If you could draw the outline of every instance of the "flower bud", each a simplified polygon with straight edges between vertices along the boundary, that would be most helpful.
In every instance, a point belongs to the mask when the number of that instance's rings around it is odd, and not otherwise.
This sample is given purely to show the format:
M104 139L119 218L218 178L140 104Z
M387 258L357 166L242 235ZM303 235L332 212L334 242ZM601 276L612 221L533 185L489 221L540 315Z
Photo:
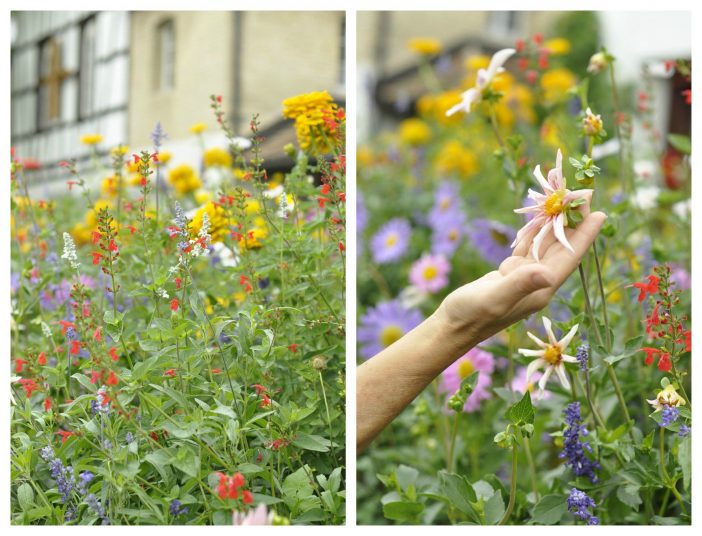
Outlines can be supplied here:
M325 356L321 355L317 355L312 358L311 364L314 369L320 371L326 369L327 360Z
M598 74L608 66L610 62L608 55L604 52L598 52L590 58L589 64L587 69L588 73L594 74Z
M603 129L603 122L600 114L596 115L592 112L590 108L588 107L583 118L582 123L584 133L588 136L597 136L601 134Z

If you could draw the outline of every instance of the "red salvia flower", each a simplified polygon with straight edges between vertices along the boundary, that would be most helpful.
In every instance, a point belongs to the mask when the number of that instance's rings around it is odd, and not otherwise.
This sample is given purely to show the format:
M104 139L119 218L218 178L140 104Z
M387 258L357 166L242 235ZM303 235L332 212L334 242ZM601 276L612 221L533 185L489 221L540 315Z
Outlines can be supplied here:
M44 401L43 406L46 412L52 409L52 403L51 399L47 397Z
M345 251L345 247L343 243L343 242L340 241L338 244L338 245L340 252L344 252Z
M37 361L39 365L46 365L47 361L45 352L40 352L38 356L38 357Z
M75 433L70 431L62 430L60 430L56 432L56 436L57 435L61 436L61 444L65 443L67 439L71 436L75 435Z
M98 326L95 330L93 334L93 337L95 341L100 342L102 341L101 327Z
M183 280L179 277L176 277L175 279L175 283L176 289L181 289L182 281Z
M95 371L91 371L91 376L90 383L95 384L102 378L103 374L102 372Z
M20 374L23 370L24 365L28 362L25 360L20 358L16 358L15 363L15 372Z
M92 240L91 240L93 244L97 244L101 240L101 236L100 232L96 231L92 231Z
M70 354L75 355L79 353L80 351L81 346L81 342L79 341L71 341Z
M670 354L666 352L661 355L658 362L658 369L663 372L669 372L671 368L671 363Z
M177 298L173 298L170 303L170 309L173 311L177 311L179 307L179 303Z
M111 347L108 352L110 356L113 361L118 361L119 358L117 354L116 353L116 349L115 347Z
M646 365L651 365L654 361L656 354L662 353L659 349L655 348L648 347L644 347L639 350L642 351L646 354L645 361L644 361Z
M176 375L176 373L175 369L169 369L165 371L164 371L163 375L169 377L175 377Z
M297 351L298 345L295 343L294 343L290 345L289 344L288 349L294 353L298 352Z
M648 294L654 295L658 292L660 280L657 276L653 275L647 275L648 283L636 282L629 286L633 287L638 288L640 292L638 298L638 302L643 302Z
M271 403L271 400L269 396L265 394L264 394L262 399L260 403L260 407L263 408L270 407Z
M75 330L75 324L72 322L67 321L63 320L59 320L58 322L62 327L62 334L66 335L67 329L72 326Z
M92 255L93 259L92 260L92 264L95 265L99 264L100 260L101 259L103 255L99 252L93 252Z
M262 393L266 392L266 387L260 384L253 384L253 386L252 386L255 390L257 395L261 395Z
M30 398L35 390L39 390L39 385L32 379L28 379L24 378L19 380L19 382L22 386L25 391L27 398Z
M119 382L117 377L113 371L110 371L108 378L105 384L115 386L113 385L118 385Z
M522 39L517 39L515 43L515 49L517 53L520 53L524 51L525 47L525 41Z
M244 504L252 504L254 499L252 493L248 490L244 490L243 493L243 500Z

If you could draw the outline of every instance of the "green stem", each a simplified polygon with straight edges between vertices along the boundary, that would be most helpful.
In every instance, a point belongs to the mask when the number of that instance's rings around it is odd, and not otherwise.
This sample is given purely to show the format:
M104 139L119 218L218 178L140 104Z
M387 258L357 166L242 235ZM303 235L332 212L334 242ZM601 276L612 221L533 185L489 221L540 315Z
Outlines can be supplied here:
M682 378L679 373L675 364L674 361L671 361L672 365L672 370L674 378L680 389L682 395L689 408L691 409L691 402L686 392L682 382Z
M603 316L605 328L605 334L607 342L607 347L610 352L612 348L611 336L609 328L608 318L606 301L601 271L599 259L597 251L596 240L592 244L592 245L596 268L599 289L603 312Z
M530 446L530 442L529 438L525 437L523 441L525 453L529 470L531 483L533 492L535 496L535 501L539 501L539 495L537 483L537 479L535 466Z
M450 474L453 470L454 455L455 449L455 444L457 436L458 426L460 418L461 412L456 410L452 429L449 443L447 465L447 470Z
M514 507L516 498L517 470L517 466L518 458L516 446L512 445L512 464L511 481L509 502L508 503L507 508L503 516L498 523L500 525L505 525L508 521Z
M326 412L327 420L329 431L329 439L331 443L331 447L332 453L335 463L337 459L332 435L333 435L333 431L328 403L325 388L321 370L318 370L319 379L323 397Z

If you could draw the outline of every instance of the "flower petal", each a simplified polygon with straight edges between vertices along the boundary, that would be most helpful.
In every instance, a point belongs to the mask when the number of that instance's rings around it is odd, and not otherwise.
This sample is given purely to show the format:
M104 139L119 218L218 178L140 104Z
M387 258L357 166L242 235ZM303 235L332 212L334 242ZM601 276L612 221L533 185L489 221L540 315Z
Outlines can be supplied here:
M521 348L517 350L519 354L529 357L543 357L544 355L544 350L527 349L523 349Z
M543 175L540 168L540 165L537 165L534 170L533 174L537 181L546 194L554 193L548 182Z
M550 319L544 316L542 318L543 323L551 345L557 345L557 340L552 330L552 323Z
M573 363L578 363L578 359L575 357L564 354L561 354L561 358L564 362Z
M551 375L554 369L555 368L551 365L546 368L538 383L540 390L544 390L547 382Z
M511 56L515 54L516 50L511 48L507 48L499 51L495 53L492 57L489 65L487 70L488 80L492 80L498 71Z
M564 222L564 218L563 213L560 213L555 219L554 223L553 221L554 234L557 240L567 249L574 254L575 252L572 246L567 239L565 235Z
M539 346L545 349L548 347L548 344L544 342L540 339L530 332L527 332L527 336Z
M566 390L570 389L570 384L566 374L564 364L560 363L554 367L562 385Z
M570 330L558 343L559 347L561 348L561 352L567 349L568 346L577 332L579 324L575 324Z
M541 244L543 240L551 229L553 225L552 219L546 222L538 233L534 238L532 246L532 254L534 258L537 262L540 262L539 255L539 251Z
M565 189L565 182L563 177L562 168L562 154L560 148L557 150L556 163L554 168L549 171L548 176L548 182L551 188L555 190L560 190Z
M548 363L543 359L537 359L529 363L526 370L525 383L528 385L531 377L536 370L542 367Z

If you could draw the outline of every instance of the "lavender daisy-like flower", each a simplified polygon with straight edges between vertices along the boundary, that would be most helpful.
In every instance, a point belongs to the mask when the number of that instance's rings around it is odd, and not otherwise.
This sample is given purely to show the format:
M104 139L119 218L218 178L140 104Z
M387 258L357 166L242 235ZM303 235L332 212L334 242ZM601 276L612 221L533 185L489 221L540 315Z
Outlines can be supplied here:
M601 468L598 462L591 460L585 455L585 451L591 452L592 450L588 442L580 440L580 436L587 436L587 429L581 424L582 420L579 402L573 402L564 409L565 421L567 426L563 434L564 443L563 450L559 455L559 458L566 458L565 466L570 466L576 476L583 476L589 478L592 483L597 482L597 477L594 470Z
M422 291L433 293L445 287L448 283L448 275L451 269L450 264L443 255L437 255L425 254L417 261L413 265L410 271L409 278L410 282L417 288Z
M460 210L454 209L438 218L429 221L432 229L431 246L432 253L437 254L442 254L447 257L451 257L460 245L465 235L465 214Z
M403 218L394 218L386 223L372 238L371 247L374 261L379 264L383 264L393 262L399 260L406 252L408 248L411 231L410 222Z
M369 359L395 342L422 322L423 317L420 311L403 307L399 300L378 303L375 307L369 308L361 318L357 333L359 344L359 353L363 359Z
M440 390L451 395L458 390L463 380L475 371L479 372L478 380L474 390L467 399L463 409L470 413L478 410L483 400L487 400L491 397L489 389L492 383L491 377L496 363L492 354L479 348L474 347L451 365L441 375Z
M516 235L515 230L511 227L496 221L485 219L475 219L468 225L468 235L472 245L480 254L485 260L494 265L499 265L503 260L511 255L511 249L510 244L514 239Z
M574 514L577 517L586 521L587 525L599 525L599 519L592 513L588 510L596 508L596 503L584 492L573 487L567 500L568 510Z
M581 200L586 203L591 198L593 190L585 189L574 191L566 189L566 183L562 170L562 153L558 148L555 167L548 172L548 180L544 177L538 164L534 170L534 175L545 193L539 193L529 188L528 197L537 204L513 210L517 213L528 214L533 217L518 231L515 239L511 246L513 248L523 240L529 240L532 244L531 249L534 259L539 263L539 252L541 244L549 232L553 231L554 236L568 251L575 253L565 234L565 228L568 223L566 213L572 203Z
M450 116L460 111L467 113L471 111L472 104L480 102L483 98L484 93L489 87L495 76L504 70L502 66L516 51L515 49L507 48L496 52L491 59L487 70L483 69L478 70L475 86L464 92L461 97L461 102L452 107L446 112L446 116Z
M458 201L460 199L458 186L455 182L446 180L440 183L434 194L434 204L428 215L429 222L436 221L447 215L460 209Z
M556 372L564 388L569 389L570 385L565 372L564 362L574 363L578 362L577 358L566 354L568 346L578 330L578 324L574 325L571 329L561 340L557 340L552 330L551 324L551 320L546 317L542 317L543 322L549 341L548 343L544 342L530 332L526 334L542 349L538 350L525 349L521 348L517 351L523 356L538 357L527 366L527 383L534 371L541 368L545 369L544 374L539 381L540 395L545 388L546 383L553 372Z

